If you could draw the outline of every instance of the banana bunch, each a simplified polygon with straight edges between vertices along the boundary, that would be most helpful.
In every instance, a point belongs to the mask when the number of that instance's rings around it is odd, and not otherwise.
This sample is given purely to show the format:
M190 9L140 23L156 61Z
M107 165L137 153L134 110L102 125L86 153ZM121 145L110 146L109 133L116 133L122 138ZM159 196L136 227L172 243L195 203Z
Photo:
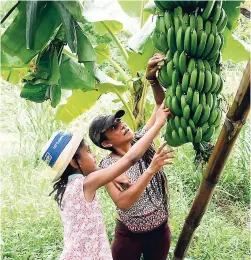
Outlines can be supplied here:
M166 90L166 97L165 102L175 116L167 121L165 138L168 144L172 146L179 146L190 141L195 145L206 143L210 141L221 120L221 113L218 96L223 88L223 81L220 75L221 67L221 50L224 43L223 32L227 24L228 18L222 6L222 0L217 1L155 1L156 6L164 12L158 15L156 22L156 27L153 33L152 38L154 46L166 56L165 63L158 72L158 79L160 83Z

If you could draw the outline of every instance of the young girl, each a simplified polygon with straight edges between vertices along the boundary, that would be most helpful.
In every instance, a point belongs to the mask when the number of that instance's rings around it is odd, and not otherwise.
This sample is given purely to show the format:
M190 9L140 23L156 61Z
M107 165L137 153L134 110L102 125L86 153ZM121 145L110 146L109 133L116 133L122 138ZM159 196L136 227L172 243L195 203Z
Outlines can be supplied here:
M108 183L124 172L138 161L142 156L165 123L167 118L170 114L169 109L165 109L163 104L157 113L155 124L124 156L111 166L105 169L98 170L96 164L95 157L91 152L89 147L83 139L83 131L79 131L74 134L60 132L51 138L44 151L42 159L46 161L56 172L54 188L55 198L60 208L60 213L64 228L64 249L60 259L71 260L69 259L94 260L111 260L112 258L103 222L101 209L95 195L98 188ZM170 154L171 150L163 151L165 144L158 149L143 177L146 183L150 182L155 173L159 171L163 165L170 164L169 158L174 158Z

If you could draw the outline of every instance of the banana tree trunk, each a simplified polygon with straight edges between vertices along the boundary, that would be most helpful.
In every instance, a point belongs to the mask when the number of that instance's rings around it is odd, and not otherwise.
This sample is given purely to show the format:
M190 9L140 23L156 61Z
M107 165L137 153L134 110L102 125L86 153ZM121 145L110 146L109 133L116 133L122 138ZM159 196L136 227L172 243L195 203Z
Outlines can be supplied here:
M215 187L218 182L224 167L235 142L247 118L250 108L250 60L249 60L234 101L226 116L226 119L214 149L208 163L206 170L205 169L203 180L197 192L191 209L186 219L175 249L173 260L180 260L184 259L194 234L195 230L199 225L201 220L212 197Z

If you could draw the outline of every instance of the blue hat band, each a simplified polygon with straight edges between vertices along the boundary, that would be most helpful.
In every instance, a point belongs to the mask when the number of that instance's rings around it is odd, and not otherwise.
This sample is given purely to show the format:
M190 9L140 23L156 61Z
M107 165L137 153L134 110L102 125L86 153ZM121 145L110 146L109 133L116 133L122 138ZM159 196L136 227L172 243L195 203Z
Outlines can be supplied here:
M72 138L72 134L69 133L59 132L55 137L48 148L45 152L42 158L43 160L47 162L50 167L54 167L53 166L66 146Z

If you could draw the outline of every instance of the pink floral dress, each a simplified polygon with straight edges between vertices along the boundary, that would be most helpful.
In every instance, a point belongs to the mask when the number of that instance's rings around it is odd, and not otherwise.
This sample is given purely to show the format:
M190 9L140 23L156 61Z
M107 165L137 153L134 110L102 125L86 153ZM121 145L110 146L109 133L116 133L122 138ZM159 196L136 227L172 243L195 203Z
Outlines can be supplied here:
M76 174L71 176L70 177L62 201L61 217L64 227L64 249L60 259L63 260L112 260L111 250L110 249L107 236L103 222L101 208L95 194L93 201L89 202L84 198L83 186L84 176L80 174Z

